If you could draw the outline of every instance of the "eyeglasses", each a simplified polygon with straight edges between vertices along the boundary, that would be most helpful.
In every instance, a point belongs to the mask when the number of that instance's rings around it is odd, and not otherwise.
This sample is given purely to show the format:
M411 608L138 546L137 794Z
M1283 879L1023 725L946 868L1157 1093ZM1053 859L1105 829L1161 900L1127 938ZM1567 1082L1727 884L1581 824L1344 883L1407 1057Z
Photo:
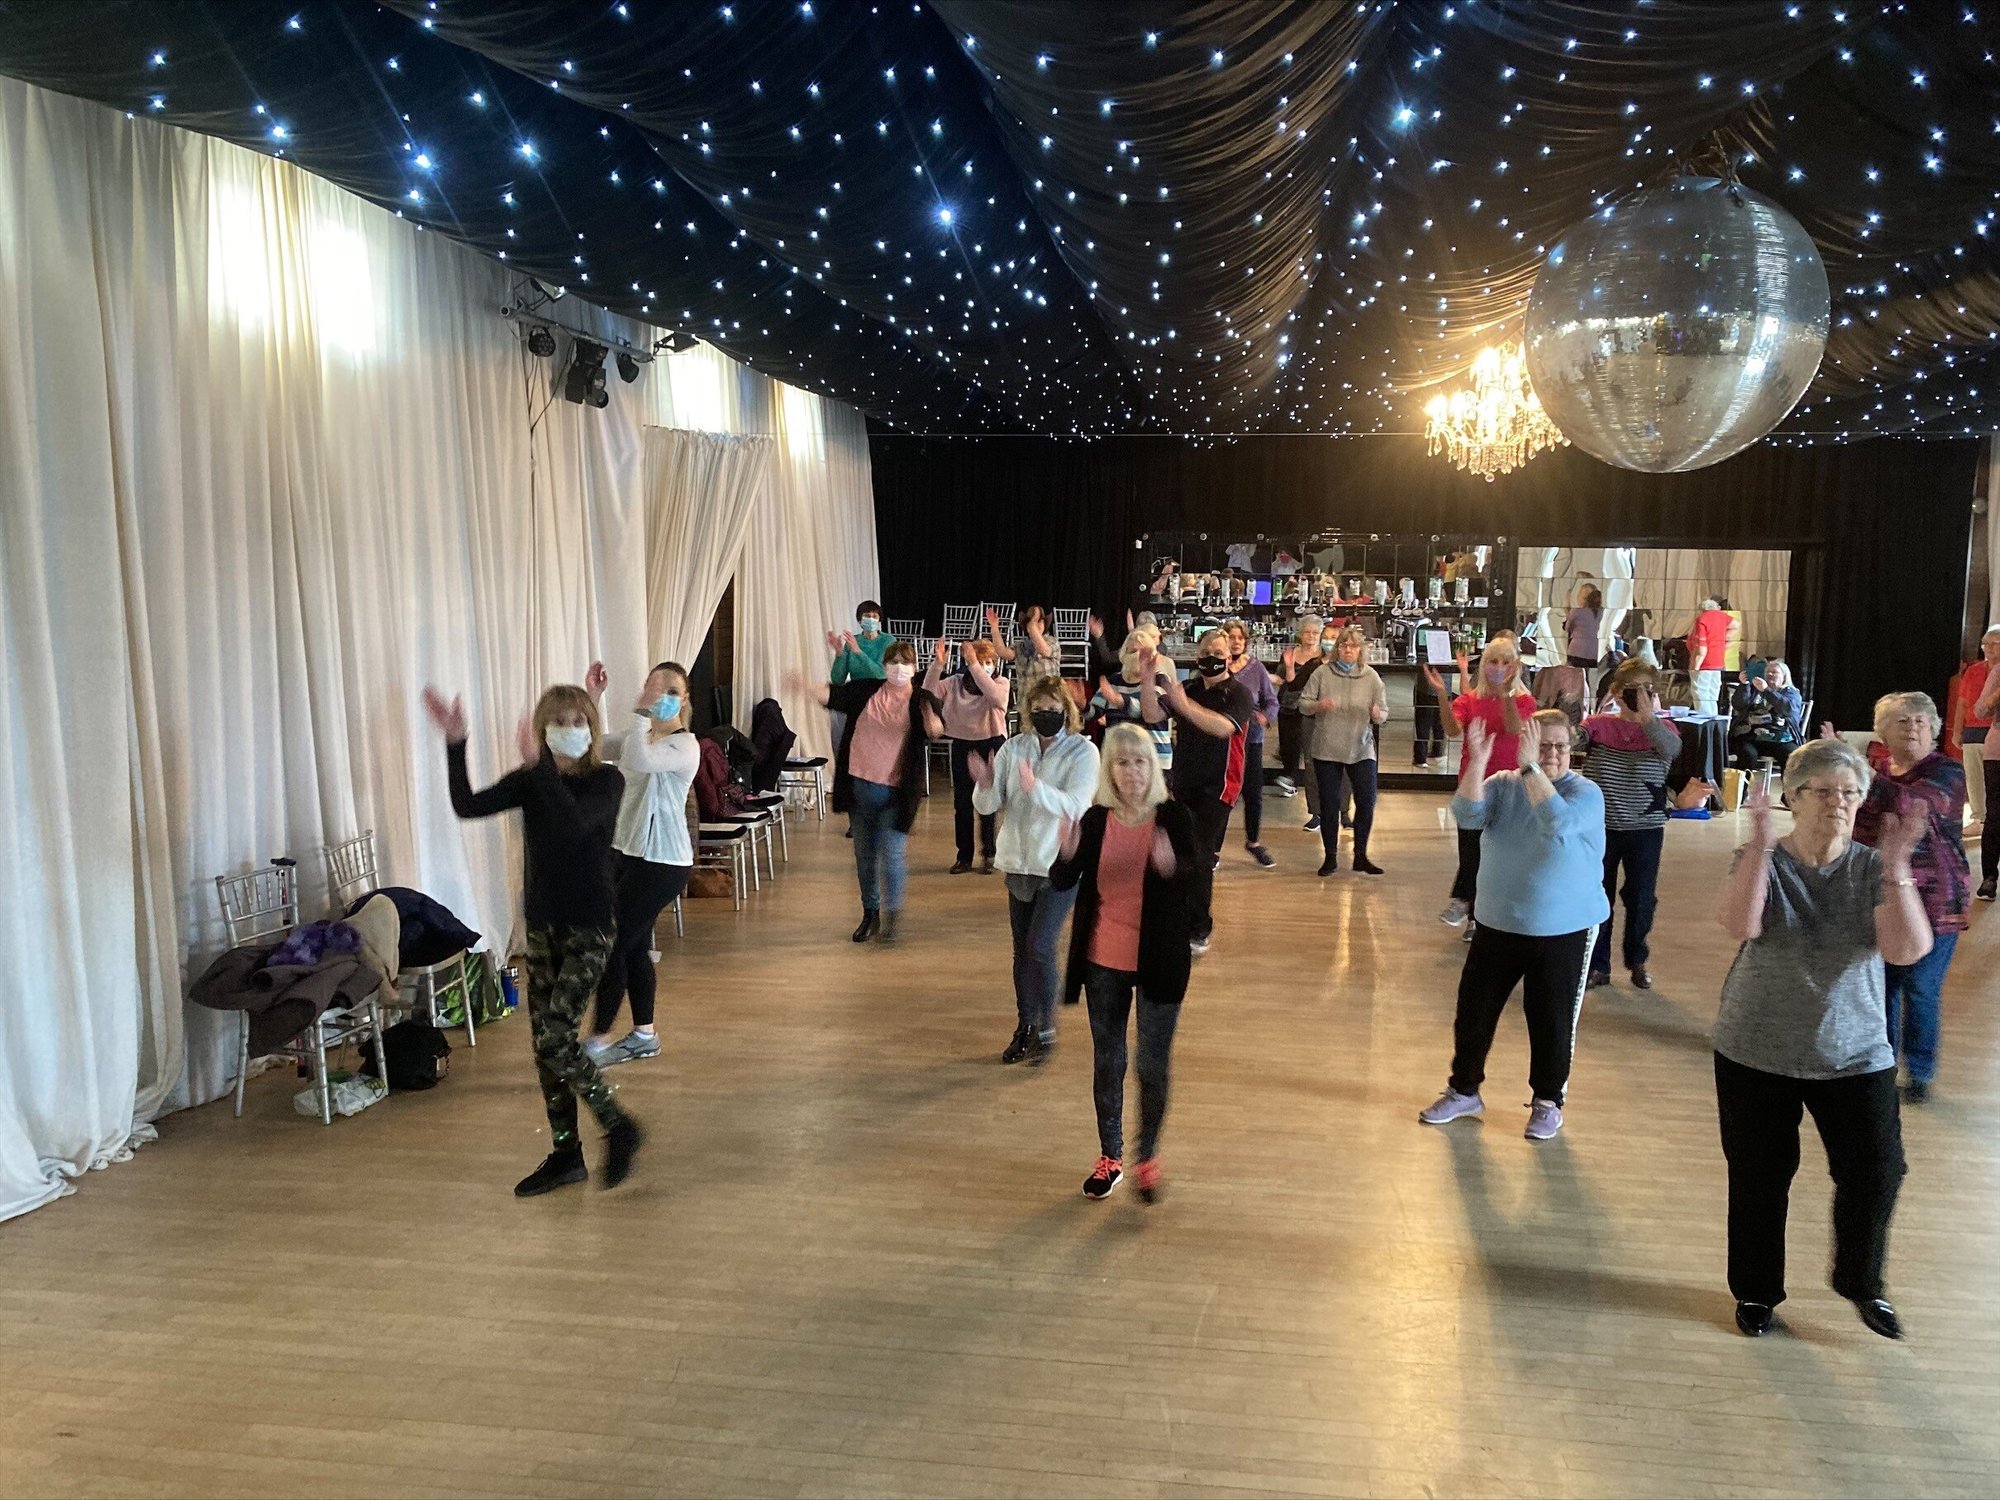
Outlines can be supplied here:
M1802 795L1811 797L1824 806L1837 802L1843 805L1851 806L1860 803L1865 795L1861 790L1851 787L1817 787L1809 785L1801 789Z

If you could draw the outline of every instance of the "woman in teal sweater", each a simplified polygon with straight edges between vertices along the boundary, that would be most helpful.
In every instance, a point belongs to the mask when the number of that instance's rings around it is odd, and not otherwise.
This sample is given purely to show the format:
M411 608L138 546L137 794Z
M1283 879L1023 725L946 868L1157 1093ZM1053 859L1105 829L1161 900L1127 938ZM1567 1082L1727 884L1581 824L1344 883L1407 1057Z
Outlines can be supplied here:
M843 633L828 632L827 644L835 653L829 676L830 684L837 685L853 680L880 680L884 678L884 656L896 638L882 628L882 608L875 600L864 600L857 607L856 614L858 631Z

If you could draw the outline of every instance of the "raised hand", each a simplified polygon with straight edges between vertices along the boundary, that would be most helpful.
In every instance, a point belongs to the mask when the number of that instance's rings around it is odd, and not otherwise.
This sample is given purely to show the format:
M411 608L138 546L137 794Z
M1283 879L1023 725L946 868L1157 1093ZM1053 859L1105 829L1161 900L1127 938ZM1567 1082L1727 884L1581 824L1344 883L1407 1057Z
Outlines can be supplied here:
M1059 853L1061 858L1066 861L1074 859L1080 843L1080 825L1076 819L1064 818L1061 823L1059 838Z
M1915 853L1926 832L1926 820L1920 811L1908 810L1900 813L1886 812L1881 815L1876 843L1886 871L1897 877L1907 875Z
M1523 722L1518 739L1518 766L1523 769L1538 763L1541 736L1539 724L1530 716Z
M982 789L991 789L994 777L993 760L991 755L977 752L967 755L967 765L976 786Z
M1465 726L1462 765L1463 773L1482 780L1493 749L1493 733L1486 720L1474 717Z
M1155 873L1164 879L1173 879L1177 869L1177 862L1171 841L1165 829L1156 826L1153 837L1150 861Z
M587 670L584 683L585 690L592 699L601 699L608 686L608 672L602 661L594 661Z
M539 762L541 755L541 747L537 744L533 730L532 717L524 715L517 724L517 748L524 764L533 765Z
M1431 664L1425 664L1422 668L1422 675L1426 684L1441 702L1446 697L1446 689L1440 673Z
M826 634L825 640L829 648L837 653L842 649L843 639L840 633L829 630Z
M1745 803L1751 815L1752 833L1752 846L1761 852L1767 852L1777 841L1773 811L1773 803L1768 789L1760 779L1750 792Z
M951 643L945 638L941 636L934 642L933 653L933 658L938 667L943 667L948 660Z
M1823 721L1820 725L1818 731L1818 739L1833 739L1838 737L1834 724L1830 721Z
M434 687L428 686L423 690L422 701L428 717L450 744L463 743L467 737L467 718L462 699L457 696L448 703Z
M1091 639L1095 640L1103 637L1105 627L1102 619L1093 612L1088 617L1088 633Z
M1286 645L1281 654L1281 662L1288 674L1297 667L1297 649L1295 645Z
M838 636L837 648L843 650L851 652L858 652L859 648L854 635L852 631L845 631Z
M988 607L984 612L984 618L990 631L997 634L1000 629L999 617L994 609Z

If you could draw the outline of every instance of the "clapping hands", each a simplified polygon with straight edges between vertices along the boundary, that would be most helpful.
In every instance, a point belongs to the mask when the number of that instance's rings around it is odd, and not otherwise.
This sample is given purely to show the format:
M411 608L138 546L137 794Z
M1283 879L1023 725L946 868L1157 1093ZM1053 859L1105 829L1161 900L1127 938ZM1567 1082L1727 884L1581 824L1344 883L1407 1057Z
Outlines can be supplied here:
M462 697L455 697L448 704L437 689L428 685L423 691L422 699L427 715L450 744L462 744L467 738L467 717Z

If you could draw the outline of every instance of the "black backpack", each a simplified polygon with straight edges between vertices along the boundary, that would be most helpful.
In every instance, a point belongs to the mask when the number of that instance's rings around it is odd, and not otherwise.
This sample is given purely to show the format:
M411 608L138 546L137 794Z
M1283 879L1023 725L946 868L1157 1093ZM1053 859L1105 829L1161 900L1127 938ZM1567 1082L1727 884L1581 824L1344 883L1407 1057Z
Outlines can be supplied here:
M383 1047L387 1061L387 1084L392 1092L422 1090L434 1087L448 1075L451 1046L441 1031L411 1019L388 1027L383 1034ZM374 1045L372 1040L362 1043L363 1071L370 1076L381 1077L374 1053Z

